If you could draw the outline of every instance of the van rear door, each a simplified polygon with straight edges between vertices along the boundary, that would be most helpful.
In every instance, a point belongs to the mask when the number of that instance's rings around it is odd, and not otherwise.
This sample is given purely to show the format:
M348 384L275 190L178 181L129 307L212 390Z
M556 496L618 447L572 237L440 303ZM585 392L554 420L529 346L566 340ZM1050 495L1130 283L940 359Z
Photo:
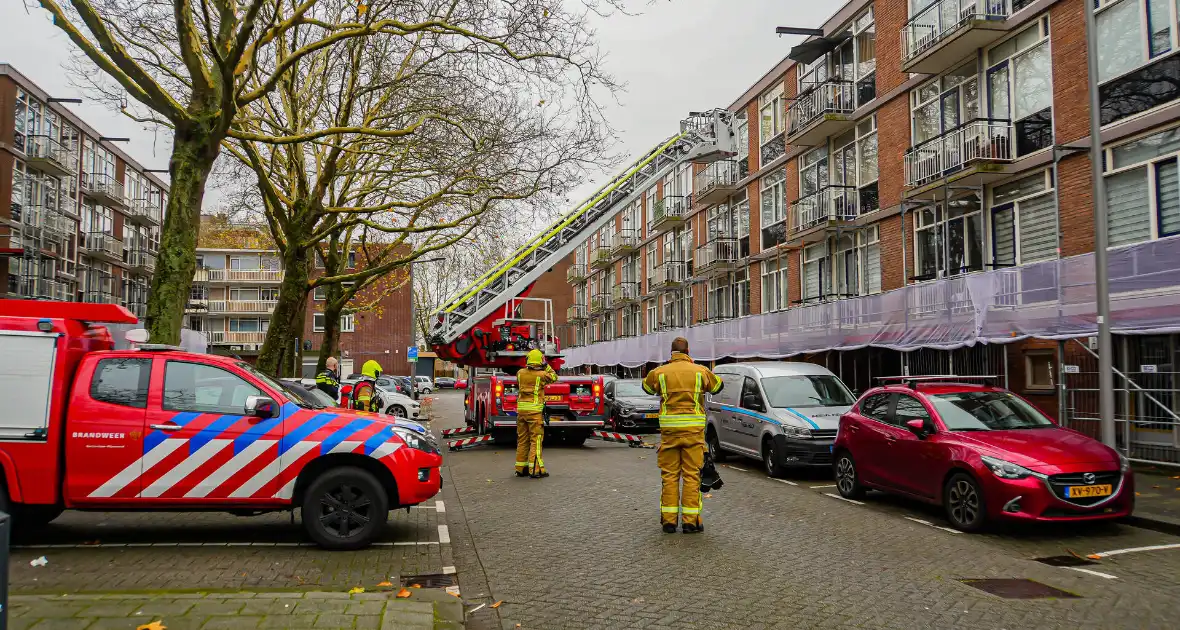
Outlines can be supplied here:
M66 493L71 505L104 505L122 503L135 499L140 493L144 462L149 459L144 450L145 419L152 364L152 357L142 352L89 356L81 365L75 381L68 415L66 443Z

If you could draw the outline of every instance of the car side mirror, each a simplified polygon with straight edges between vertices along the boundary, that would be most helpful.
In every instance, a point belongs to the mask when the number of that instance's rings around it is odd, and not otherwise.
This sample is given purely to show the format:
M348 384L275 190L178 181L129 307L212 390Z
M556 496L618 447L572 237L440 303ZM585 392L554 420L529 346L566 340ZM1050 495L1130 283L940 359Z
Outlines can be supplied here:
M262 396L250 396L246 398L245 409L246 415L265 419L269 419L277 416L277 406L274 400L268 397Z
M933 427L928 426L925 420L921 419L913 419L906 421L906 425L919 439L926 437L931 431L926 430Z
M756 395L748 395L742 399L742 407L757 411L762 411L762 404Z

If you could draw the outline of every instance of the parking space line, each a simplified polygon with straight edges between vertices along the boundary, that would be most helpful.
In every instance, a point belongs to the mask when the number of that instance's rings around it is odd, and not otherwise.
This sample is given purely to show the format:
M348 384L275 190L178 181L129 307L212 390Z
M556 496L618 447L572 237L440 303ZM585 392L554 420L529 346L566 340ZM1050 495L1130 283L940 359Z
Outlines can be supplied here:
M1174 549L1180 548L1180 544L1166 544L1164 545L1158 545L1114 550L1093 554L1090 558L1103 558L1118 555L1147 551Z
M860 501L845 498L837 494L829 493L822 493L826 496L837 499L858 505L864 505L864 503Z
M814 489L818 489L829 488L838 487L834 484L830 484L832 485L822 485L810 486L810 488Z
M443 524L444 525L438 525L439 539L439 544L449 544L450 542L449 530L447 525Z
M1100 577L1107 579L1117 579L1117 576L1088 569L1080 567L1064 567L1066 568L1080 572Z
M456 567L452 566L444 566L442 569L442 574L446 575L456 574Z
M741 468L727 464L725 464L725 466L733 470L741 472L749 472L745 469Z
M953 534L961 534L962 532L949 527L940 526L926 520L908 516L904 516L905 519Z
M446 512L444 502L441 500L437 500L436 503L436 508L437 512L442 513Z
M799 485L795 482L783 479L775 479L776 481L784 483L792 486L796 486Z

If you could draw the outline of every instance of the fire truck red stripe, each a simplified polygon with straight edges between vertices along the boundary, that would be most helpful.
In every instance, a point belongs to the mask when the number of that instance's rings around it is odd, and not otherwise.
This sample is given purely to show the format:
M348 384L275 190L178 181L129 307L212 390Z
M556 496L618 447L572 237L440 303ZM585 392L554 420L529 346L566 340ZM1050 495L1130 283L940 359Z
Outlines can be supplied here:
M208 494L206 498L226 498L235 490L244 484L278 457L278 443L270 446L258 456L241 468Z
M146 487L183 461L189 456L187 445L187 440L175 440L184 443L154 464L141 471L139 478L114 494L112 498L135 498ZM170 437L169 442L174 441Z
M213 456L160 495L160 498L181 498L203 480L207 478L224 465L228 463L234 456L234 450L231 443L227 448L223 448ZM230 439L232 434L226 434L226 439Z

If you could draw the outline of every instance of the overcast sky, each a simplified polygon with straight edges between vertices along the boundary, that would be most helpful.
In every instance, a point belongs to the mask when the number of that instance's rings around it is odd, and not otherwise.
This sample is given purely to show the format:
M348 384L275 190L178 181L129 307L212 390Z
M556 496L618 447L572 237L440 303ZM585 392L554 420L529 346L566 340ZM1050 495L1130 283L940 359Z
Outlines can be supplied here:
M687 112L727 106L783 58L790 47L802 38L775 36L775 25L818 27L843 3L808 0L656 0L650 3L631 0L630 5L641 14L633 16L617 15L595 21L610 72L628 86L617 103L609 105L608 118L621 135L622 151L633 157L673 134ZM0 0L0 62L8 62L51 94L58 97L84 97L72 87L64 67L70 57L71 44L41 10L25 10L23 0ZM167 129L156 133L98 104L70 105L82 118L104 135L132 138L121 147L148 168L167 168L170 144ZM571 195L576 201L593 192L594 186L588 183ZM217 195L206 197L206 210L216 210Z

